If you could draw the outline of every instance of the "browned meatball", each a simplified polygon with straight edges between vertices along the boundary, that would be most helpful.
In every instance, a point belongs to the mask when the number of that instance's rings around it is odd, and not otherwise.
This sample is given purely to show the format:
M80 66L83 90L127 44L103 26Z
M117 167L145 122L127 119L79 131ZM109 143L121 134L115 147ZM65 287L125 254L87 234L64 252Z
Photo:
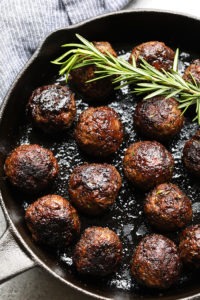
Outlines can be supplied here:
M97 75L95 74L96 68L93 64L88 66L72 70L70 74L71 76L70 80L73 86L86 97L93 100L95 99L98 100L105 99L113 90L113 88L111 78L106 78L88 83L86 82L89 80L94 79ZM93 42L94 46L102 53L106 55L108 51L109 53L115 57L117 57L116 53L110 44L111 43L105 42Z
M58 164L56 159L51 151L40 146L36 144L30 145L22 145L14 149L11 153L6 159L4 167L6 175L12 184L16 187L26 192L39 192L46 189L54 180L57 176L58 172Z
M179 246L180 256L184 264L186 264L188 267L200 269L200 224L196 224L198 225L193 225L186 228L182 233L180 237L180 242Z
M101 213L114 203L121 185L121 179L120 175L114 166L107 164L87 164L76 167L70 177L69 182L69 191L70 197L74 205L81 211L90 215L96 215Z
M60 196L56 195L47 195L40 198L28 207L26 211L25 218L28 227L31 232L33 240L44 245L59 248L63 248L67 246L74 241L80 231L80 223L78 215L75 209L70 205L69 201Z
M155 140L164 141L170 139L178 133L179 133L183 125L184 117L183 119L182 113L178 106L178 102L174 98L170 98L166 99L162 96L158 96L139 102L136 108L134 118L134 123L137 130L145 136Z
M55 85L49 85L40 87L34 90L29 100L27 108L28 108L28 112L32 120L35 125L43 130L43 131L51 133L57 131L61 131L65 130L70 127L75 118L76 112L76 106L75 102L74 95L67 86Z
M180 273L181 268L181 264L176 245L169 239L161 235L156 234L152 234L144 237L137 246L132 259L131 266L131 272L134 278L141 284L151 288L164 289L168 288L178 280Z
M174 164L174 160L171 154L164 146L159 143L155 141L143 141L141 142L136 142L129 146L125 153L123 164L124 172L126 176L135 186L140 188L144 190L147 190L159 184L170 180L172 176L173 172Z
M187 196L174 184L170 183L165 183L159 185L152 191L147 195L146 200L144 206L144 211L147 218L150 224L160 231L170 231L177 230L187 225L192 219L192 207L191 202Z
M191 82L195 81L194 80L194 78L197 83L199 83L200 81L200 59L198 59L194 61L193 60L192 64L187 67L185 71L183 76L184 80Z
M200 130L198 130L194 136L189 140L186 142L183 151L183 161L185 166L190 173L194 175L199 177L200 175Z
M163 69L165 70L169 70L172 68L173 64L174 56L175 54L173 50L167 46L162 42L154 41L149 41L151 42L146 42L139 45L134 48L133 49L130 57L129 62L132 63L132 56L134 56L138 67L140 63L140 57L141 57L154 67L159 70Z
M82 235L80 241L76 244L73 260L76 268L79 273L84 274L99 276L105 276L115 271L120 263L122 256L122 245L118 236L113 231L108 228L96 227L95 226L86 229Z
M82 150L91 155L104 157L116 152L120 146L123 140L123 127L118 115L115 110L109 107L104 106L95 108L91 107L82 112L79 118L77 126L75 132L75 137L78 144Z

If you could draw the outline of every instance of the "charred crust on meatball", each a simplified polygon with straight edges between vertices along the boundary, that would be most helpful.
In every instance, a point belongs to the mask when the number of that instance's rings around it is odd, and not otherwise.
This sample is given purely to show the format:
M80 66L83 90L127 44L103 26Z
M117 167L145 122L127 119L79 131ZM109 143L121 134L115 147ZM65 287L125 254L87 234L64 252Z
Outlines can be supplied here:
M195 80L196 83L200 83L200 59L197 59L193 61L186 69L183 76L183 79L190 82L194 83Z
M28 103L27 108L28 115L32 121L34 125L40 128L44 131L48 133L63 131L70 127L75 118L76 112L76 107L74 95L68 87L60 85L55 84L53 85L48 85L40 87L34 90L30 98Z
M95 71L97 70L97 69L95 65L90 65L83 67L72 70L70 74L70 81L71 85L86 97L89 101L96 100L103 100L109 96L113 90L112 78L105 78L98 80L97 80L90 82L86 82L93 79L96 77ZM93 42L94 46L102 53L106 56L108 52L115 57L117 57L117 55L115 51L112 47L110 43L106 42Z
M186 266L190 268L200 269L200 224L195 224L197 225L192 225L188 227L181 233L180 238L179 250L181 259Z
M107 164L86 164L76 167L73 171L70 177L69 182L69 189L68 189L71 200L78 210L90 215L95 215L99 214L103 212L115 202L119 190L121 186L121 177L120 175L114 166Z
M26 223L32 235L34 241L47 246L59 248L64 248L70 244L76 239L79 234L80 230L80 223L78 215L76 211L73 207L69 202L69 201L62 197L57 195L47 195L40 198L29 206L26 211L25 216Z
M161 231L172 231L177 230L185 226L192 221L192 205L190 200L175 184L169 183L165 183L157 186L148 194L145 200L144 207L144 211L147 218L150 224L158 230Z
M161 96L157 96L152 98L143 100L137 104L134 116L134 124L138 132L143 135L151 139L155 139L161 141L169 140L170 139L180 132L183 125L184 119L182 112L179 108L178 102L173 98L169 98L167 99Z
M37 193L44 190L54 181L58 174L58 164L56 159L51 151L40 146L36 144L28 145L24 144L14 149L8 156L5 161L4 169L5 173L11 184L25 192L32 193Z
M132 65L132 57L134 56L137 66L141 65L140 64L140 57L141 57L154 67L159 70L163 69L167 71L171 69L173 65L174 56L175 54L173 50L167 46L162 42L156 41L149 41L151 42L146 42L136 46L133 49L130 56L129 61Z
M114 272L118 267L122 257L122 245L118 236L113 231L108 228L98 227L93 226L85 230L75 248L73 260L76 268L79 273L87 275L104 276Z
M131 144L126 151L123 161L123 167L125 175L128 179L131 182L137 187L144 190L147 190L161 183L167 182L171 180L173 173L174 164L174 160L170 152L161 144L155 141L143 141Z
M181 268L181 264L180 259L176 245L169 239L161 235L156 234L152 234L144 237L140 242L136 248L131 262L131 272L134 278L141 284L147 287L151 288L162 289L166 289L175 283L179 279Z
M107 55L108 53L115 57L117 57L117 53L116 52L113 48L109 42L105 41L94 41L93 44L102 54Z
M123 127L120 119L118 115L115 110L109 107L104 106L95 108L91 107L82 112L79 118L75 131L75 138L77 143L83 151L93 156L104 157L115 153L119 148L123 140Z
M198 130L192 138L185 143L183 150L183 162L186 168L192 175L200 177L200 130Z

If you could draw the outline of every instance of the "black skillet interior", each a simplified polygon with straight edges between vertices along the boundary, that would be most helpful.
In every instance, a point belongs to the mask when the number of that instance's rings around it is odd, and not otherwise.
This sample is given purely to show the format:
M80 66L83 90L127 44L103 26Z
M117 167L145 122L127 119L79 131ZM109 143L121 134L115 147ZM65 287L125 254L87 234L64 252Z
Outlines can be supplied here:
M119 234L123 242L124 250L123 249L124 258L122 264L117 273L103 279L84 278L79 276L73 268L72 259L73 246L62 253L51 252L33 243L24 222L24 209L34 198L22 194L12 189L6 180L3 170L3 166L6 155L17 145L24 143L37 143L53 150L60 164L60 175L50 192L57 193L68 198L67 187L67 179L74 166L86 161L95 161L79 151L73 139L73 128L61 137L48 137L31 127L26 118L25 106L32 91L39 86L57 81L63 83L62 78L57 77L58 68L49 62L63 52L59 45L76 40L74 34L78 33L90 40L109 40L121 55L125 55L135 45L145 41L156 40L164 41L167 45L175 49L180 47L181 53L181 69L193 58L198 58L200 54L200 45L197 41L197 34L200 30L200 21L185 16L161 12L138 11L136 12L124 12L102 17L74 28L59 30L48 37L30 65L24 71L18 79L6 101L6 105L1 119L0 128L0 172L1 176L0 185L6 208L17 230L27 245L39 259L41 264L48 267L65 281L69 281L77 287L104 297L109 297L119 299L141 298L150 299L157 297L164 299L176 299L194 295L200 292L199 281L199 275L184 270L183 275L176 286L164 292L151 291L138 286L129 274L129 263L135 246L144 234L152 232L151 228L145 221L142 210L144 194L132 188L123 177L123 185L118 200L110 210L102 216L94 218L88 218L81 215L82 225L82 230L86 227L93 225L107 226ZM184 142L194 133L198 126L187 119L186 123L179 137L175 138L171 143L165 146L174 154L176 166L173 179L188 195L192 199L194 212L194 223L200 223L199 211L200 214L200 186L198 182L191 178L183 168L181 160L181 153ZM134 132L132 117L136 99L128 93L130 89L124 89L111 96L107 104L117 110L121 117L125 128L125 137L123 145L118 153L105 161L114 164L123 175L121 161L125 149L130 143L142 139ZM87 107L88 103L82 100L80 96L76 94L78 114ZM177 242L178 233L169 236Z

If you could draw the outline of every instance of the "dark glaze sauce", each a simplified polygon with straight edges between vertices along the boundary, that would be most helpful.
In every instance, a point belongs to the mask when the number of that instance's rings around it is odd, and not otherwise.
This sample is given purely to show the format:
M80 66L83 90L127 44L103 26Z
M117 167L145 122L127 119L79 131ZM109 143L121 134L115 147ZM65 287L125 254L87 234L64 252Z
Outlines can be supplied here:
M117 153L109 158L100 160L102 162L111 163L117 168L123 178L122 187L116 202L107 212L100 216L96 217L86 217L80 213L81 223L81 233L86 228L90 226L107 226L118 234L123 244L123 259L121 265L116 273L107 277L99 279L82 277L75 271L72 261L72 257L74 245L70 247L64 252L57 252L57 257L63 268L68 272L72 274L87 286L91 283L101 290L116 289L123 291L134 292L141 295L149 294L149 290L140 287L130 275L130 261L135 247L144 235L153 232L151 228L147 223L143 215L143 201L145 194L134 188L127 181L123 174L122 165L122 161L125 150L131 143L142 139L135 131L133 127L133 114L138 100L130 92L130 88L126 87L112 95L108 104L119 113L123 124L125 133L123 143ZM17 145L25 143L37 143L52 150L58 160L60 168L59 177L51 191L48 191L68 198L68 179L74 167L85 162L98 162L98 160L85 155L79 149L74 140L73 135L75 124L68 130L66 134L59 138L56 136L51 138L32 128L30 124L26 123L20 128L17 140ZM187 195L192 200L193 206L193 224L200 223L200 184L189 176L182 163L182 151L185 141L191 137L199 127L197 123L193 123L187 118L179 136L175 138L169 143L165 145L172 154L175 161L175 168L172 182L178 185ZM188 66L193 57L186 53L181 53L179 66L181 73ZM189 285L192 279L191 273L183 271L182 276L180 280L174 289L181 289L182 285ZM81 112L89 106L89 105L76 95L77 114L76 121ZM129 55L125 49L117 52L127 59ZM51 83L55 82L64 84L64 78L54 78ZM177 243L178 233L166 235L171 238ZM158 295L162 296L161 292L155 291L150 292L154 295ZM25 209L28 204L27 199L23 204Z

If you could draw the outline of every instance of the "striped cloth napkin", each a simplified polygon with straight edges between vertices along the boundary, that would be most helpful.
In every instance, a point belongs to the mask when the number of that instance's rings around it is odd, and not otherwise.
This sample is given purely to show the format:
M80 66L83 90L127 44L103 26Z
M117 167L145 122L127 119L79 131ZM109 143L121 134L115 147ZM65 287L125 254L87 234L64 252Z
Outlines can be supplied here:
M1 103L11 84L24 65L34 52L43 39L51 32L57 29L65 27L104 13L120 10L127 5L130 0L29 0L0 0L0 42L1 46L0 57L0 103Z

